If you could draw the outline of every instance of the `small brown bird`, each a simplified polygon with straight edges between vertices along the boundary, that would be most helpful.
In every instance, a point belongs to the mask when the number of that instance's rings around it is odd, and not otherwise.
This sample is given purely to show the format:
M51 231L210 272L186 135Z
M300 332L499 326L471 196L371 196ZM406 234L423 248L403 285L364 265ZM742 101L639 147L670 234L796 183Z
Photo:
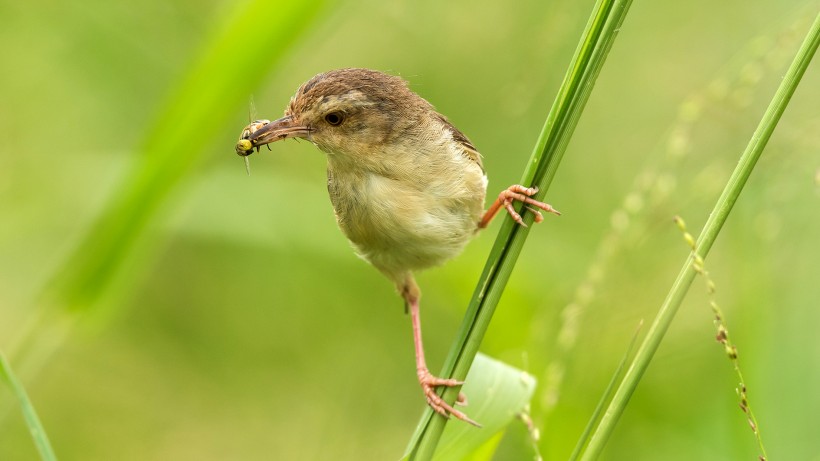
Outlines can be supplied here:
M477 425L474 421L442 400L435 391L436 386L460 386L463 382L433 376L425 363L419 313L420 292L412 272L439 265L459 254L467 243L503 208L520 224L525 224L512 205L513 201L523 201L539 223L543 218L538 209L559 215L551 206L530 198L538 189L514 185L503 191L485 213L484 208L487 178L478 152L471 142L427 101L409 89L405 80L373 70L349 68L318 74L303 84L292 98L282 118L270 122L263 120L253 122L244 129L235 149L240 156L250 155L254 148L288 138L302 138L311 142L328 155L328 190L339 226L361 257L373 265L395 284L411 314L418 379L428 403L436 412ZM458 404L466 404L466 398L460 394Z

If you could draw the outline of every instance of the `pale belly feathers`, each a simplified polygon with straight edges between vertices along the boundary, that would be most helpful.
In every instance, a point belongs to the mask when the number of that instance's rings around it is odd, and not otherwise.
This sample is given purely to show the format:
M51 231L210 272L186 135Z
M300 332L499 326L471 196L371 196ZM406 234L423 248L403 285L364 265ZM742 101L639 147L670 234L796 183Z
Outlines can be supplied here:
M475 234L483 211L487 180L479 165L452 158L452 164L445 167L458 168L462 173L457 175L441 175L442 165L409 165L406 169L382 174L359 169L333 168L332 159L328 173L328 187L339 226L354 246L360 256L391 277L397 278L407 272L439 265L457 255ZM451 180L442 180L446 176Z

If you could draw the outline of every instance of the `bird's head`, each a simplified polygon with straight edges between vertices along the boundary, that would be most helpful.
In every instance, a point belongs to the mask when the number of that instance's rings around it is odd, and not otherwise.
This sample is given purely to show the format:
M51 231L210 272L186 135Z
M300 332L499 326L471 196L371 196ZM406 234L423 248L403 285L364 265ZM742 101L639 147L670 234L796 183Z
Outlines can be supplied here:
M289 138L303 138L313 143L322 150L332 155L362 158L387 150L384 146L393 142L403 135L418 132L425 113L433 113L432 106L410 90L403 79L372 70L351 68L331 71L317 75L302 85L292 98L283 117L244 135L237 147L237 153L248 156L256 147Z

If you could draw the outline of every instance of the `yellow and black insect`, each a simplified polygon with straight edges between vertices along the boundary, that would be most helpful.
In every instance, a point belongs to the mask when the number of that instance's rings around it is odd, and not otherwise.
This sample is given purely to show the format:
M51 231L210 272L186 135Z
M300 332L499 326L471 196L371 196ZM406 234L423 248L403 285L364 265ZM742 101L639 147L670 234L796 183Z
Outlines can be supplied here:
M252 154L255 148L249 138L260 129L270 123L270 120L261 119L259 120L253 120L256 114L255 105L252 96L249 103L249 124L243 129L239 139L236 144L235 149L237 154L244 157L247 172L250 176L250 169L248 156ZM259 152L259 146L256 146L256 151Z

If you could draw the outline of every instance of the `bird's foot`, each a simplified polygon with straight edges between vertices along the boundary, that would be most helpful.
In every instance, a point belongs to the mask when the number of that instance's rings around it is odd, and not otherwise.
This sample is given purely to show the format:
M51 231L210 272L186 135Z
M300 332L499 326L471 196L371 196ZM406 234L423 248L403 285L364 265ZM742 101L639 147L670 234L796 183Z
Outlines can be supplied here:
M418 370L418 375L419 381L428 404L432 409L446 418L450 418L450 415L477 427L482 426L467 416L462 412L454 408L446 402L435 392L435 388L441 386L451 387L463 385L463 381L459 381L454 379L447 379L439 378L433 375L426 368ZM465 394L459 393L456 405L466 406L468 402Z
M512 185L507 189L502 191L499 195L499 199L506 210L515 221L522 226L526 226L520 214L513 208L513 201L519 201L527 204L526 208L534 214L536 224L544 220L543 215L538 209L558 215L562 214L548 204L533 199L530 197L538 192L538 187L529 188L519 185Z
M527 227L521 216L514 208L513 203L517 201L524 203L527 209L534 214L536 223L543 221L544 218L540 210L558 215L562 214L548 204L530 198L538 192L538 187L527 188L521 185L513 185L502 191L497 198L484 215L478 225L479 229L486 228L502 206L507 211L514 221L523 226Z

